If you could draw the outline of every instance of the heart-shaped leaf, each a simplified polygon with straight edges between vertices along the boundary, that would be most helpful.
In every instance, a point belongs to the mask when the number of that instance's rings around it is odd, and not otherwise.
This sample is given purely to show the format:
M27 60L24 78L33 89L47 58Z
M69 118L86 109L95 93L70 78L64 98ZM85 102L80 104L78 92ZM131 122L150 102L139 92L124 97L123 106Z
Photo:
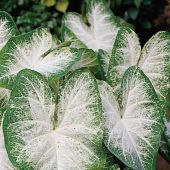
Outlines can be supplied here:
M160 139L163 128L163 119L162 121L163 114L160 109L159 100L154 89L149 80L139 68L135 67L130 67L125 73L122 84L122 92L121 104L118 103L112 89L108 84L104 82L98 85L99 87L103 105L105 121L104 142L107 148L116 156L128 166L134 169L142 169L144 170L155 169L155 161L157 153L159 146Z
M131 66L136 65L138 65L140 68L146 75L149 78L157 93L160 97L165 99L166 98L170 83L170 72L169 68L170 60L170 33L163 31L165 32L159 32L152 37L151 38L145 45L141 53L141 49L138 37L137 36L130 28L121 28L118 33L116 39L109 64L107 80L110 85L114 88L114 92L119 96L120 87L120 83L123 75L126 70L127 69Z
M9 157L13 164L21 170L39 169L44 170L63 170L72 169L76 170L83 169L103 169L105 158L102 147L102 137L103 135L102 130L103 126L102 119L101 103L96 81L95 80L89 71L77 71L69 78L61 89L60 94L60 98L57 109L55 107L55 103L52 91L47 83L41 75L33 71L27 70L23 70L18 75L16 79L16 87L12 90L8 108L6 109L4 117L3 126L6 146Z
M109 62L108 70L107 75L107 79L110 85L113 87L114 91L114 92L117 96L117 99L120 94L120 90L121 82L123 75L125 72L130 66L137 65L137 63L140 57L141 51L141 47L139 41L139 39L135 32L129 28L124 28L122 27L118 32L115 42L112 52L111 58Z
M0 51L7 42L10 38L18 34L18 30L11 16L5 12L4 11L0 11Z
M170 71L169 67L170 63L170 33L168 32L163 31L155 34L145 45L142 51L142 52L138 65L143 71L150 80L152 83L155 89L155 90L159 96L165 99L167 95L169 87L170 87Z
M0 82L1 86L10 86L10 82L15 75L21 70L26 68L34 70L39 72L46 76L50 81L54 79L64 75L79 58L80 56L79 51L75 49L71 49L68 47L58 48L52 49L53 43L51 34L45 29L41 28L26 34L13 37L9 40L5 47L1 50L0 55Z
M70 35L71 33L75 35L87 48L92 49L97 52L100 48L108 52L111 52L116 36L118 29L117 23L115 18L111 11L103 0L88 0L87 3L87 7L86 12L87 10L86 16L88 20L88 22L90 26L87 26L80 15L75 13L67 13L63 18L62 28L63 38L67 41L67 37L64 37L64 35Z

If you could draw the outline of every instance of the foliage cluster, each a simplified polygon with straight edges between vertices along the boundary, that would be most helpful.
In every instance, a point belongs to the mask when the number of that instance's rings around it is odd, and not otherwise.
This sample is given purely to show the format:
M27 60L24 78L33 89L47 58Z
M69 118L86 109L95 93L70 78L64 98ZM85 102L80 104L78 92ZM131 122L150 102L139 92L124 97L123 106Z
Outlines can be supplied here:
M170 79L170 33L165 31L158 32L148 40L142 49L138 36L126 21L114 15L110 9L107 2L103 0L85 0L83 15L73 12L65 13L62 19L61 37L56 38L45 28L38 28L26 33L19 31L11 16L5 12L0 11L0 96L1 102L0 155L0 167L4 170L12 169L25 170L66 170L78 169L103 170L130 169L141 170L151 170L155 169L158 150L166 160L170 162L170 117L166 112L168 102Z

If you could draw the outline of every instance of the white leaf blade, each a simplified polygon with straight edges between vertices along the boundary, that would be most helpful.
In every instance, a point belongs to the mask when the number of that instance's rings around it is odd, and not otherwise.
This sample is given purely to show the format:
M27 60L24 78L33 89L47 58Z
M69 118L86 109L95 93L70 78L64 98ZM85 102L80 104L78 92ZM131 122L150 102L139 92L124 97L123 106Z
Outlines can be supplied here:
M107 74L107 80L109 83L113 88L116 95L120 93L120 84L123 76L126 70L131 66L137 65L139 58L140 58L141 48L140 44L139 39L135 32L129 28L121 28L118 32L115 42L112 52L111 59L110 58Z
M18 72L22 70L23 69L31 69L39 72L49 78L49 81L57 78L64 75L79 58L80 56L79 52L75 49L71 49L68 47L64 47L60 48L52 49L53 43L52 36L46 29L40 28L31 32L18 36L11 38L1 52L0 63L0 69L1 71L0 76L0 80L1 84L10 88L10 84L12 84L13 80Z
M121 105L117 102L114 93L110 93L111 87L105 83L102 88L103 88L108 92L101 96L104 110L105 121L107 122L105 126L104 138L104 142L107 148L116 156L128 166L134 169L154 169L155 165L156 160L155 160L163 127L162 122L162 113L159 109L158 105L159 101L153 88L150 82L138 68L133 67L128 69L124 76L122 86L122 96ZM107 105L105 104L103 96L108 96L109 94L113 98L108 100L113 107L109 110ZM118 119L114 120L115 114L117 114ZM103 93L102 90L100 90L100 93ZM116 110L114 109L116 106Z
M16 26L11 16L7 13L3 11L0 11L0 50L1 50L10 38L18 34L18 31Z
M143 71L150 80L152 83L157 93L161 98L165 99L167 94L167 89L168 91L170 82L169 80L169 69L168 71L170 56L170 52L169 48L170 44L170 34L167 32L164 31L156 33L153 37L150 38L150 39L145 45L142 51L142 52L138 65Z
M4 127L5 136L9 136L6 139L8 153L14 165L21 169L39 169L44 170L48 167L49 170L62 169L86 169L94 167L98 168L102 168L104 163L104 156L102 152L102 128L100 99L97 90L94 78L92 78L89 72L76 73L67 81L66 85L62 88L57 118L57 125L55 125L56 115L54 117L55 110L54 99L49 86L45 80L39 74L29 70L24 70L19 73L17 79L18 84L16 86L15 90L12 91L9 107L5 112ZM77 104L81 103L79 98L76 97L83 93L84 97L80 106L82 108L74 107ZM90 97L89 103L86 104L87 99L95 90L96 94ZM68 99L72 100L68 102L68 107L65 106L67 98ZM83 88L78 83L83 84ZM66 110L62 110L64 106Z
M113 15L110 10L107 6L104 1L100 0L93 0L87 2L87 14L88 22L90 23L90 27L87 26L83 21L80 15L79 15L75 13L69 13L64 16L63 23L63 33L64 31L64 26L68 29L73 32L73 33L81 42L87 46L87 48L92 49L97 52L100 48L108 52L111 52L114 42L118 29L118 27ZM110 31L105 32L106 29Z

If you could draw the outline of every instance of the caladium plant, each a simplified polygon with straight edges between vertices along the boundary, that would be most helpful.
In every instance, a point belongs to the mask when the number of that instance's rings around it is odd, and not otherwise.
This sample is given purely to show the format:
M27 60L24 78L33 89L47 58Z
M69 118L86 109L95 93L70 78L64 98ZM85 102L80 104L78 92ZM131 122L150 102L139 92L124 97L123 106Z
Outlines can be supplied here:
M3 91L0 95L4 99L6 104L1 103L0 116L1 114L0 143L0 169L5 170L80 170L114 170L118 169L155 170L156 158L159 149L164 158L169 161L170 145L170 135L169 116L165 114L167 107L167 99L170 81L169 73L170 59L170 33L163 31L156 34L147 42L143 48L140 45L140 41L136 33L131 29L129 25L111 12L107 3L103 0L85 0L86 13L85 17L75 13L66 13L63 18L62 23L62 34L60 40L52 35L46 28L38 28L25 34L19 33L10 15L0 11L0 87Z

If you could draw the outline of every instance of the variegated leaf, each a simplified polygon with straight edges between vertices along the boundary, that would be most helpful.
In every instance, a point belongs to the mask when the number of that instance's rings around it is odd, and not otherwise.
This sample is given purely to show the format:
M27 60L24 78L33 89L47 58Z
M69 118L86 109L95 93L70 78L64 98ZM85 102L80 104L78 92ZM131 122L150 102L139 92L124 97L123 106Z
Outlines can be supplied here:
M85 45L74 35L75 34L63 25L62 26L62 31L61 38L63 42L68 41L72 42L70 46L71 48L75 48L79 49L82 48L87 48L86 45Z
M159 96L165 99L167 94L167 92L170 86L170 72L169 68L170 62L170 33L168 32L163 31L155 34L145 45L142 51L142 52L138 65L143 71L150 80L152 83L155 89L155 90Z
M0 88L0 108L5 106L8 101L10 97L10 90L4 88Z
M102 149L102 116L100 100L96 81L88 71L79 71L75 73L69 78L61 89L60 94L60 101L56 109L53 94L48 84L41 75L33 71L27 70L23 70L18 75L16 79L16 86L12 91L9 106L6 110L4 118L3 126L5 137L6 146L10 160L21 170L28 170L32 169L43 170L57 170L102 169L104 165L104 157Z
M108 71L106 72L107 74L107 80L112 87L117 97L117 99L120 94L121 82L123 76L125 72L130 66L137 65L137 63L140 57L141 52L141 48L140 44L139 39L135 32L129 28L124 28L122 27L118 32L115 42L112 52L111 58L109 61Z
M0 84L4 86L10 86L10 80L21 70L26 68L34 70L39 72L46 76L50 80L52 80L61 76L67 72L68 72L72 65L78 60L79 60L79 52L75 49L71 49L68 47L58 48L52 49L53 43L51 34L45 29L41 28L26 34L17 36L10 39L6 45L1 51L0 54Z
M108 52L111 52L116 36L118 29L118 28L115 17L114 16L108 7L103 0L88 0L87 3L87 11L86 15L90 26L87 26L80 15L75 13L68 13L64 16L63 21L63 34L64 40L67 40L67 37L65 35L71 34L78 38L87 48L92 49L97 52L100 48Z
M98 56L99 62L101 66L102 71L104 75L104 80L106 78L108 70L109 64L109 63L111 56L108 52L105 51L100 49L98 52Z
M0 126L0 169L3 170L14 170L17 168L14 168L8 157L5 146L4 138L3 133L2 126Z
M125 73L123 78L122 87L122 93L121 104L119 104L113 92L112 87L104 82L99 85L99 89L101 96L103 105L105 121L104 142L107 148L116 156L123 162L128 166L134 169L139 170L144 170L155 169L156 155L157 155L160 139L163 128L163 119L162 121L163 114L160 109L159 100L154 89L149 80L139 68L135 67L130 67Z
M19 32L11 16L7 13L3 11L0 11L0 50L1 50L10 38L17 35L18 33L19 35ZM2 88L0 88L0 107L3 107L6 103L7 100L8 102L9 96L10 91L6 89Z
M10 38L18 34L18 30L11 16L7 13L3 11L0 11L0 51L7 42Z

